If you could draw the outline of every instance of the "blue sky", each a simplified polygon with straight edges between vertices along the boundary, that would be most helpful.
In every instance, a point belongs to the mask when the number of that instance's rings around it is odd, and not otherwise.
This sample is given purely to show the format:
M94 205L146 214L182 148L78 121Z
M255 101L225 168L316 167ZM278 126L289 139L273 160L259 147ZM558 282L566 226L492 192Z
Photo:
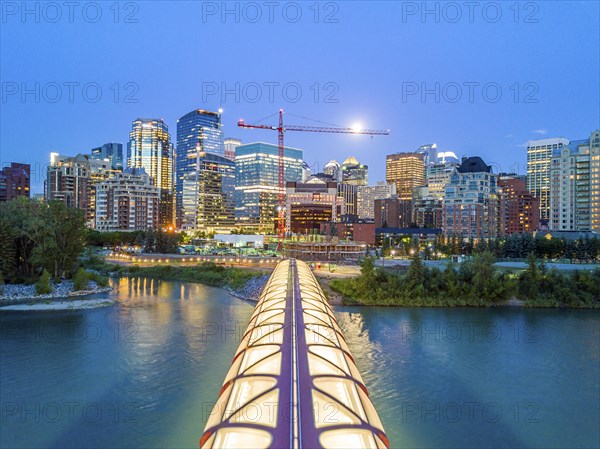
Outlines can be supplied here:
M237 129L238 118L252 122L277 112L281 108L296 115L344 126L360 123L365 128L391 129L391 135L384 137L289 132L285 144L303 149L307 163L320 167L328 160L354 155L369 166L371 183L385 179L385 154L416 149L421 144L436 142L440 150L453 150L459 155L479 155L498 170L525 171L525 143L528 139L563 136L572 139L585 138L600 125L600 10L598 1L488 2L379 2L275 2L227 3L227 15L221 2L140 2L81 2L72 8L63 2L27 4L25 12L21 2L2 2L0 41L0 76L2 83L0 127L0 162L23 161L33 165L33 192L42 192L44 169L51 151L73 155L109 141L127 142L132 120L138 117L163 117L175 141L176 119L195 108L222 109L225 135L239 137L245 142L262 141L277 143L274 132ZM308 124L304 119L286 116L287 123Z

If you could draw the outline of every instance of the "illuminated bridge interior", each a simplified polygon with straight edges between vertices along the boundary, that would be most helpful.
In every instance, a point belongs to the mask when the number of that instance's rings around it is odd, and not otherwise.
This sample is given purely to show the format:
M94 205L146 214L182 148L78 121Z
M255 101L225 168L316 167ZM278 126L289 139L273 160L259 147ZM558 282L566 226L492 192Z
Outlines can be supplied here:
M340 329L320 287L309 267L303 262L290 259L279 263L265 286L227 375L200 442L201 448L389 448L389 442Z

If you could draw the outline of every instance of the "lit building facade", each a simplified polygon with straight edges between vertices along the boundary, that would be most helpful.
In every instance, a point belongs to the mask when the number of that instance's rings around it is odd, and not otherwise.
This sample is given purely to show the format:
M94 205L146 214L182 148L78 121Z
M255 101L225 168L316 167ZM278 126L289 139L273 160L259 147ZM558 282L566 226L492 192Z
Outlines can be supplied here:
M289 182L286 185L286 229L288 233L305 235L310 234L318 234L322 223L333 222L339 221L344 213L344 202L342 197L338 195L337 187L337 183L333 182L326 183L315 180L307 183Z
M183 185L185 175L190 180L190 173L196 173L200 165L200 155L204 153L210 153L224 157L224 148L222 126L220 113L197 109L186 114L177 121L177 142L175 160L175 199L176 221L178 227L182 227Z
M106 143L100 147L94 148L91 151L92 159L97 159L102 160L106 159L110 160L111 164L113 170L118 171L122 171L124 167L123 164L123 145L120 143L116 143Z
M97 184L96 189L95 229L101 232L130 231L144 231L150 229L157 229L159 221L159 189L153 185L153 181L147 174L144 169L137 169L133 168L117 173L112 177Z
M345 209L345 215L358 216L358 191L359 185L346 183L338 183L338 194L344 199Z
M236 148L235 165L235 219L238 226L251 230L270 233L274 232L274 225L277 214L278 198L279 194L278 145L259 142L242 145ZM302 150L284 147L284 182L300 182L302 178Z
M418 228L440 229L443 225L443 201L444 195L439 195L439 193L432 193L429 187L420 187L415 189L413 203L413 221Z
M412 227L412 200L404 200L397 198L389 198L385 199L376 199L374 202L374 220L376 228L408 228Z
M554 150L550 171L550 221L549 226L551 230L566 231L591 231L600 232L600 131L594 131L588 139L572 141L568 144Z
M504 233L510 235L515 234L532 233L539 229L539 199L530 194L526 188L526 181L515 176L505 175L501 175L498 181L498 185L501 189L501 207L503 208L504 224Z
M503 218L499 200L498 175L491 172L491 168L479 157L464 158L460 166L452 172L449 183L446 187L444 201L443 226L445 237L455 236L464 239L479 239L496 238L502 234Z
M444 158L428 166L426 184L429 189L429 194L438 199L443 199L446 185L449 183L450 175L455 167L456 168L461 164L455 156L450 158Z
M398 198L404 200L412 200L413 196L413 190L417 187L425 186L425 174L424 155L414 152L412 153L399 153L386 156L386 182L395 184Z
M396 195L396 185L384 182L380 182L373 186L358 186L357 191L357 214L359 219L367 219L374 220L374 208L375 210L374 201L377 199L381 199L390 198Z
M73 157L62 156L57 153L51 153L51 160L47 170L47 177L45 187L45 196L47 200L56 200L64 202L66 206L80 209L85 212L86 224L89 228L94 228L95 224L96 200L96 185L112 176L115 172L109 159L94 159L91 155L81 154Z
M224 143L224 157L233 161L235 158L235 150L238 146L242 145L242 141L240 139L234 138L225 138Z
M228 233L235 227L235 204L234 200L235 184L235 165L234 161L219 155L208 153L201 153L198 159L197 170L185 174L183 178L183 188L181 218L181 226L182 230L202 231L208 233Z
M173 226L173 147L167 126L162 119L140 119L133 121L127 151L127 168L143 168L152 179L154 184L159 190L160 197L159 212L159 222L162 227Z
M361 164L353 155L344 161L341 166L341 179L342 183L360 186L363 185L368 185L368 166ZM325 170L330 168L326 165L324 170L327 174Z
M545 224L549 224L550 218L550 174L553 152L569 144L568 140L562 137L528 141L527 148L527 190L533 195L539 199L540 217L540 221Z
M29 198L30 196L30 183L31 173L29 164L16 163L12 162L9 166L3 167L0 171L0 202L9 201L21 196Z

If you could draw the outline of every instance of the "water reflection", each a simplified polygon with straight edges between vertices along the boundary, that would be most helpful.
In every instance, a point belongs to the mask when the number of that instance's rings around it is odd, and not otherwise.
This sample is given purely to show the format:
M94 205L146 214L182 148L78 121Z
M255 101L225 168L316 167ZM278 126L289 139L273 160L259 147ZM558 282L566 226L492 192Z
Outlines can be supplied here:
M338 319L394 447L596 447L600 437L597 423L600 418L600 403L590 403L590 397L597 397L600 374L598 347L600 339L599 313L595 311L575 311L564 313L552 310L488 309L482 310L460 309L406 309L338 307L337 312Z
M134 278L119 280L113 297L120 303L112 308L52 313L0 313L0 394L3 410L0 447L54 448L131 448L195 447L254 307L230 296L226 291L199 285ZM421 309L337 307L335 313L393 447L430 448L597 447L599 442L600 312L591 311L557 311L505 309ZM58 404L63 416L50 415L52 404ZM71 415L66 402L77 406ZM94 411L102 412L97 420Z

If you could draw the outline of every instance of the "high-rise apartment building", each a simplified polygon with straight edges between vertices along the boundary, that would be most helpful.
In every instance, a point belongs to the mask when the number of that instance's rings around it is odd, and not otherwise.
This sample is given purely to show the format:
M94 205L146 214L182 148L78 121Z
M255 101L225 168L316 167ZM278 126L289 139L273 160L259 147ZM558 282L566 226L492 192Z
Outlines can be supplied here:
M427 170L427 176L426 183L429 195L441 200L443 199L446 185L449 183L450 175L454 169L461 164L455 156L453 157L444 158L429 166Z
M242 141L240 139L234 138L228 137L230 138L225 138L224 143L224 157L233 161L235 158L235 150L238 146L242 145Z
M553 155L550 170L550 221L549 226L551 230L570 231L600 231L600 131L594 131L588 139L576 140L553 150Z
M414 192L413 205L413 220L416 226L420 228L430 228L441 229L443 226L443 201L444 195L436 191L432 192L429 186L416 188Z
M183 177L183 188L181 218L181 228L185 230L191 230L209 233L229 233L235 226L235 203L234 199L235 187L235 162L220 155L209 153L200 153L195 171L187 172Z
M375 209L374 202L377 199L381 199L390 198L396 195L396 185L392 183L380 182L373 186L358 186L357 193L357 214L359 219L369 220L373 220L375 216L374 214Z
M253 230L270 233L274 232L275 219L277 212L279 191L278 146L271 144L259 142L242 145L236 148L235 167L235 213L236 223L240 226ZM284 151L284 182L300 182L302 178L302 150L286 147Z
M89 158L81 154L74 157L61 156L57 153L51 153L50 158L50 164L47 169L47 176L45 188L45 196L48 201L56 200L64 202L66 206L80 209L85 211L89 211L89 201L91 186L91 180Z
M201 109L196 109L182 116L177 122L177 141L175 161L175 204L177 223L178 228L182 226L183 186L184 175L189 180L189 174L197 172L201 163L200 154L208 153L224 156L224 148L221 115L219 112L213 112Z
M338 195L336 182L323 182L316 179L306 183L288 182L286 185L286 232L296 234L318 234L320 231L321 224L332 222L338 222L344 212L344 202L342 197Z
M158 228L159 200L159 189L153 185L153 181L147 174L143 168L138 169L135 168L116 173L112 177L97 184L96 189L95 229L101 232L128 231L141 231Z
M354 216L358 216L358 189L360 186L355 184L347 183L342 182L337 185L338 190L338 194L344 199L345 209L345 215Z
M21 196L29 198L30 196L30 164L15 163L13 162L9 166L3 167L0 171L0 202L9 201Z
M539 199L540 215L541 224L548 225L551 217L550 212L550 174L553 152L569 144L567 139L562 137L528 141L527 147L527 190L533 195Z
M159 222L162 227L173 226L173 147L167 126L162 119L145 119L139 118L132 122L132 128L127 150L127 168L143 168L152 179L154 184L159 190L160 199L159 210Z
M115 172L109 159L94 159L92 155L82 154L73 157L62 156L57 153L51 153L51 159L47 171L47 177L45 185L45 195L47 200L58 200L64 202L67 206L84 210L87 226L91 228L95 227L96 199L96 188L97 184L113 176Z
M107 143L99 147L91 149L91 155L93 159L97 159L102 160L106 159L110 160L111 164L113 170L118 171L122 171L124 167L123 164L123 145L120 143Z
M498 185L501 189L501 207L503 208L504 224L504 233L508 235L515 234L532 233L539 229L539 199L530 194L526 188L526 181L515 175L510 175L504 174L499 176Z
M361 164L354 156L350 156L344 161L341 166L341 181L346 184L357 185L357 186L364 185L368 185L368 166ZM329 170L327 164L325 168Z
M424 155L414 152L412 153L399 153L386 156L386 182L395 184L398 198L404 200L413 200L413 190L417 187L425 186L425 174Z
M493 173L490 167L479 157L463 158L461 165L452 172L449 184L445 187L443 229L446 237L455 236L465 239L478 239L495 238L502 234L503 222L502 210L500 206L498 186L498 175Z

